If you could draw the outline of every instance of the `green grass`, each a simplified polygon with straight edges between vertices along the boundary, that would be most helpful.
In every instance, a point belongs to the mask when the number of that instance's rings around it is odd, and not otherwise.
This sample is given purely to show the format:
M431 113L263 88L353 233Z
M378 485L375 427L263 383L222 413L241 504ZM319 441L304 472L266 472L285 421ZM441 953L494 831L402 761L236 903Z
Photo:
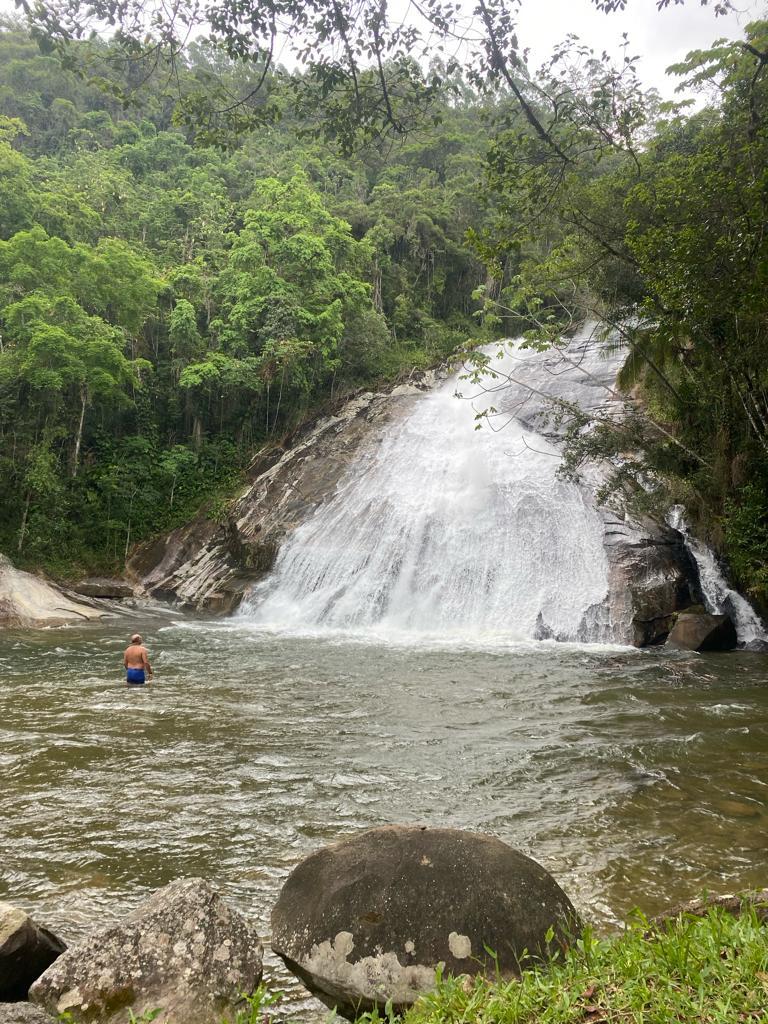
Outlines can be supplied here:
M435 992L420 999L402 1018L403 1024L621 1024L668 1024L672 1022L701 1022L705 1024L740 1024L744 1022L768 1022L768 925L762 924L751 906L746 905L738 918L716 907L702 918L687 916L654 928L638 915L620 936L598 940L590 931L557 961L525 971L518 981L464 977L441 979ZM393 1016L389 1013L365 1015L360 1021L371 1024Z
M676 1024L768 1024L768 922L762 924L753 905L745 901L738 917L716 906L702 916L685 915L653 926L639 913L619 936L598 939L588 928L581 939L551 962L527 969L518 980L478 977L439 978L434 992L421 998L399 1019L390 1008L358 1017L358 1024ZM221 1024L274 1024L285 1019L280 1006L284 994L261 985ZM131 1012L128 1024L142 1024L152 1020L159 1010L136 1017ZM59 1014L60 1022L72 1022L71 1014Z

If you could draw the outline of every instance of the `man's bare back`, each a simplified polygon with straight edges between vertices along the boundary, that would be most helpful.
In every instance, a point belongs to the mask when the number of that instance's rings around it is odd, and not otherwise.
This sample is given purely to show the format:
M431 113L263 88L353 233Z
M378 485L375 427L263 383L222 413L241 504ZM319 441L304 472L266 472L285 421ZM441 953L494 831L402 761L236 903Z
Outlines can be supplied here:
M138 634L134 634L131 638L131 642L124 652L124 664L128 684L141 684L153 678L153 671L149 659L148 650L142 645L142 637Z

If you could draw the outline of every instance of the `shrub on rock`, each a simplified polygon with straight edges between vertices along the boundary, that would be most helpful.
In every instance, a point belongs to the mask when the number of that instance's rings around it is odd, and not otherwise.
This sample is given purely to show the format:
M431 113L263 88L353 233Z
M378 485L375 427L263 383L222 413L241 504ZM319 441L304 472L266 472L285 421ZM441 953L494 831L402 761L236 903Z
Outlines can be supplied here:
M473 974L499 970L504 977L516 976L527 959L551 956L553 946L566 946L578 931L576 913L567 896L541 866L495 838L455 830L390 826L369 830L343 842L319 850L300 863L286 881L272 915L272 946L289 967L319 999L349 1018L390 1001L401 1011L434 986L436 970L441 963L447 974Z
M29 915L7 903L0 903L0 1002L12 1002L26 999L30 985L65 951L66 945L52 932L33 921Z
M62 956L30 989L29 998L54 1014L68 1012L75 1021L97 1021L101 1024L125 1024L129 1006L136 1017L160 1008L156 1021L178 1024L219 1024L223 1013L232 1015L242 993L252 992L261 980L263 951L257 933L244 917L228 908L218 894L202 879L177 880L154 894L117 925L100 930Z

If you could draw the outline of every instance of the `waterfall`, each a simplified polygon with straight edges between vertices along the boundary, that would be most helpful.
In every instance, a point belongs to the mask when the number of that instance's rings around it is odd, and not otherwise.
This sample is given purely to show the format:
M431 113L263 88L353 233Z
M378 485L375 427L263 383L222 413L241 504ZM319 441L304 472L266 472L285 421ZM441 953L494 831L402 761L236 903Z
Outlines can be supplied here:
M603 542L604 526L591 494L557 475L560 458L555 443L530 429L530 390L508 384L492 400L505 429L475 428L478 403L455 395L481 391L455 375L436 390L415 396L410 411L360 450L331 497L285 539L272 573L253 588L240 613L254 623L277 629L371 631L392 635L480 638L495 634L522 641L551 636L559 640L604 641L616 638L607 607L608 565ZM533 379L546 371L547 353L509 352L494 366L504 374L511 366ZM560 394L568 393L562 373L556 382Z
M710 614L730 614L736 628L739 643L745 645L768 642L768 634L764 628L760 619L746 599L728 585L713 551L707 546L692 536L685 518L684 506L678 505L671 508L667 517L668 524L682 534L686 546L698 568L701 590L706 609Z

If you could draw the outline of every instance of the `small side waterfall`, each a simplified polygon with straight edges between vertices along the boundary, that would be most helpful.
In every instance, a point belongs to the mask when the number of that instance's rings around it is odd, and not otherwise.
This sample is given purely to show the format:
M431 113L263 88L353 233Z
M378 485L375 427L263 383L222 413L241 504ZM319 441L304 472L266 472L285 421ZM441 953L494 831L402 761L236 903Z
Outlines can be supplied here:
M604 525L590 494L556 476L560 459L555 445L511 416L530 396L526 389L507 388L492 400L507 422L503 430L476 429L474 404L454 396L458 388L466 393L479 390L455 377L435 391L415 397L411 412L369 442L343 476L335 494L285 540L272 573L253 588L240 613L251 621L271 628L379 631L387 634L475 638L497 634L520 641L551 636L561 640L608 641L616 637L607 607L608 565L603 543ZM525 360L540 369L547 355L525 353Z
M713 614L730 614L736 627L739 643L746 645L753 643L768 643L768 635L760 619L746 599L729 586L711 549L691 535L685 517L685 509L679 505L670 509L667 519L669 525L680 532L687 548L698 567L701 589L707 611Z

